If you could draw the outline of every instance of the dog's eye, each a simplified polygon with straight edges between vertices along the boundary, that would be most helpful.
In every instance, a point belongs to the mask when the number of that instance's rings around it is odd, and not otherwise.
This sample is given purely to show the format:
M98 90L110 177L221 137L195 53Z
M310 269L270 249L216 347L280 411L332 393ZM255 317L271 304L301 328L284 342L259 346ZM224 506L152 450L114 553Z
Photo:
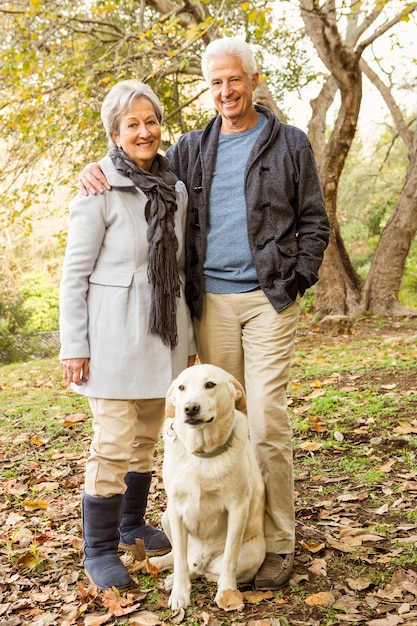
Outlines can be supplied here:
M213 382L210 381L206 383L205 386L206 389L211 389L215 387L217 385Z
M185 389L184 385L179 385L178 389L181 391L184 391Z

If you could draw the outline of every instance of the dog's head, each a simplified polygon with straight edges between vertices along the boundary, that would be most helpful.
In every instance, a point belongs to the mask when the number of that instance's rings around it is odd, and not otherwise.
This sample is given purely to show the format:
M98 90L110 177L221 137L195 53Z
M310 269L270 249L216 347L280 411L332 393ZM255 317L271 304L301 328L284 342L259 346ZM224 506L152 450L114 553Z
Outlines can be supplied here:
M191 427L200 427L213 422L219 417L226 416L233 416L235 408L239 410L244 410L246 406L245 392L241 384L230 374L221 368L208 364L189 367L183 371L172 383L167 393L166 400L166 415L172 418L176 417Z

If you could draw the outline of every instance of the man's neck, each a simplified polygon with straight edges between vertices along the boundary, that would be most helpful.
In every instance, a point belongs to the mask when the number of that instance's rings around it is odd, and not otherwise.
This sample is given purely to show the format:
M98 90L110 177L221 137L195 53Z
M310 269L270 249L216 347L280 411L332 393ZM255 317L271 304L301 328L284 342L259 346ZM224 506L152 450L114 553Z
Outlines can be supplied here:
M244 118L233 119L222 116L222 124L220 130L221 134L233 134L246 131L252 128L257 124L258 120L258 114L254 107Z

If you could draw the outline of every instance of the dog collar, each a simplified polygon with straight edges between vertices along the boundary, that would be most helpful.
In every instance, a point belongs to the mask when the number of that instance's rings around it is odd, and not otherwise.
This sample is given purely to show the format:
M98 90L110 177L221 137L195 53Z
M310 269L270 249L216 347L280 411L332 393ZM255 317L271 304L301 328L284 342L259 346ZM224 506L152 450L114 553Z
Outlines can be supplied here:
M210 458L215 457L221 454L226 451L231 447L234 434L234 430L233 428L227 440L224 444L213 450L209 452L192 452L192 454L200 458ZM166 434L167 439L172 442L178 439L181 443L183 445L180 439L179 440L173 428L173 424L171 424Z

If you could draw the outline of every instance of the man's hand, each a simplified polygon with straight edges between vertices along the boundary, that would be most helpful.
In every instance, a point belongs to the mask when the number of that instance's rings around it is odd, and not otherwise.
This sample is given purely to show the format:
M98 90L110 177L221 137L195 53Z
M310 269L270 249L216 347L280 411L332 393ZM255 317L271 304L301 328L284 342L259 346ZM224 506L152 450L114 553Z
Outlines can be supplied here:
M89 358L74 358L72 359L61 360L61 364L63 372L63 376L68 382L72 382L79 386L82 386L84 382L88 382L89 372Z
M87 164L81 172L78 179L80 191L87 197L90 193L96 196L97 192L102 194L106 190L112 189L97 162L92 162Z

